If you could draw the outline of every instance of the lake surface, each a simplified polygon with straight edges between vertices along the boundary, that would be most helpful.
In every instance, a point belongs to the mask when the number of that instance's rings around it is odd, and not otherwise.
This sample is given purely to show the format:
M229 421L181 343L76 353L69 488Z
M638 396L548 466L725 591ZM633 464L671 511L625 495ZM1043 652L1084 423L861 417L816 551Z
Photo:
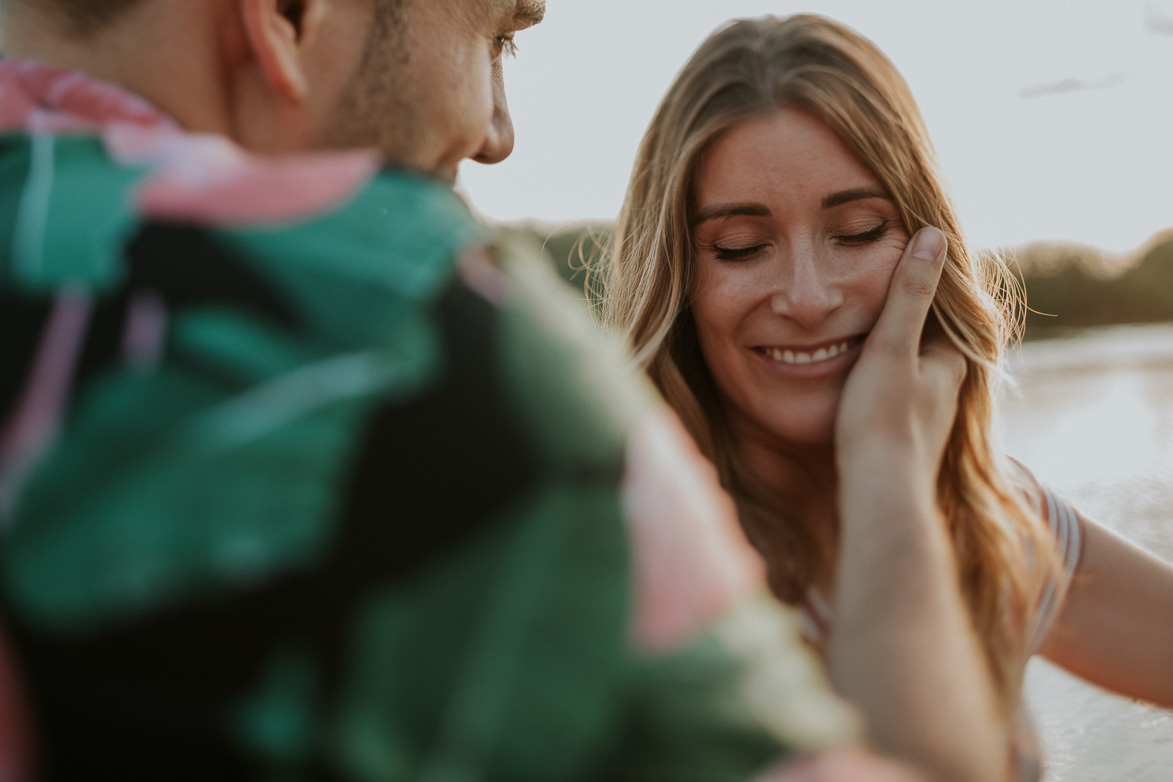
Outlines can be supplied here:
M1007 364L1018 385L1001 399L998 425L1004 448L1089 517L1173 563L1173 325L1100 328L1062 339L1031 342L1018 349ZM1027 670L1027 698L1044 739L1048 760L1047 782L1167 782L1173 779L1173 713L1106 694L1036 657Z

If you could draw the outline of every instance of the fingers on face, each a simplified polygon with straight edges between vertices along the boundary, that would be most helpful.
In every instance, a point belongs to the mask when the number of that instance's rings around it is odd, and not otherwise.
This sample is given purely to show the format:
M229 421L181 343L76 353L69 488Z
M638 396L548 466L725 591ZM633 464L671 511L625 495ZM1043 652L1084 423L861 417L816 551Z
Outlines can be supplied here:
M874 342L884 350L901 353L907 356L915 355L919 348L922 329L935 295L946 255L947 241L943 233L935 228L925 228L918 232L909 243L895 270L885 306L873 331Z

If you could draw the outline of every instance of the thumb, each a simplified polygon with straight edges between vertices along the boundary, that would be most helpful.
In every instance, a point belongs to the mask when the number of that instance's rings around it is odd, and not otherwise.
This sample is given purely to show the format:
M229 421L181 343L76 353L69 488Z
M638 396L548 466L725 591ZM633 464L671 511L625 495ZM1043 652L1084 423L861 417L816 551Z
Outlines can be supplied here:
M893 274L884 308L869 339L880 350L905 356L914 355L918 352L922 330L936 292L948 245L945 235L937 228L927 227L917 233L908 244Z

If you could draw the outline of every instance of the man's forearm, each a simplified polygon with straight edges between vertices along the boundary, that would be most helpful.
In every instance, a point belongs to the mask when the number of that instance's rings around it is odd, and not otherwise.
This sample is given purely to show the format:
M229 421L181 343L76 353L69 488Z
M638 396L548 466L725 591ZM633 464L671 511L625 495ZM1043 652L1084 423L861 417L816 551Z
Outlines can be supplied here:
M846 468L840 493L841 533L835 605L836 621L829 648L830 675L837 690L861 709L877 749L916 765L935 778L953 780L992 780L1004 778L1007 766L1007 732L999 715L990 673L961 595L953 553L943 520L922 474L892 474L899 457L888 450L883 460Z

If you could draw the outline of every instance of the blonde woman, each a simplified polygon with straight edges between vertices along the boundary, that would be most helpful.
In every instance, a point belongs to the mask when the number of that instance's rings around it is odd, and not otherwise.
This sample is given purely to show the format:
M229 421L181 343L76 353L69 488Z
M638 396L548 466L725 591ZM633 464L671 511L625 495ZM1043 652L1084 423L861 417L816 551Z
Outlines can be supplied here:
M736 500L744 531L765 559L771 591L802 610L809 640L823 652L833 684L861 708L877 746L946 779L1038 779L1041 769L1020 701L1024 664L1037 651L1091 681L1125 694L1173 706L1173 569L1084 519L994 448L990 414L1001 355L1018 330L1017 288L998 259L972 254L941 182L920 112L898 71L867 39L821 16L737 21L712 35L684 68L660 106L642 143L614 241L596 288L607 320L626 333L636 358L682 418ZM944 263L919 347L884 338L880 320L898 262L911 256ZM955 369L956 383L916 380L930 366Z

